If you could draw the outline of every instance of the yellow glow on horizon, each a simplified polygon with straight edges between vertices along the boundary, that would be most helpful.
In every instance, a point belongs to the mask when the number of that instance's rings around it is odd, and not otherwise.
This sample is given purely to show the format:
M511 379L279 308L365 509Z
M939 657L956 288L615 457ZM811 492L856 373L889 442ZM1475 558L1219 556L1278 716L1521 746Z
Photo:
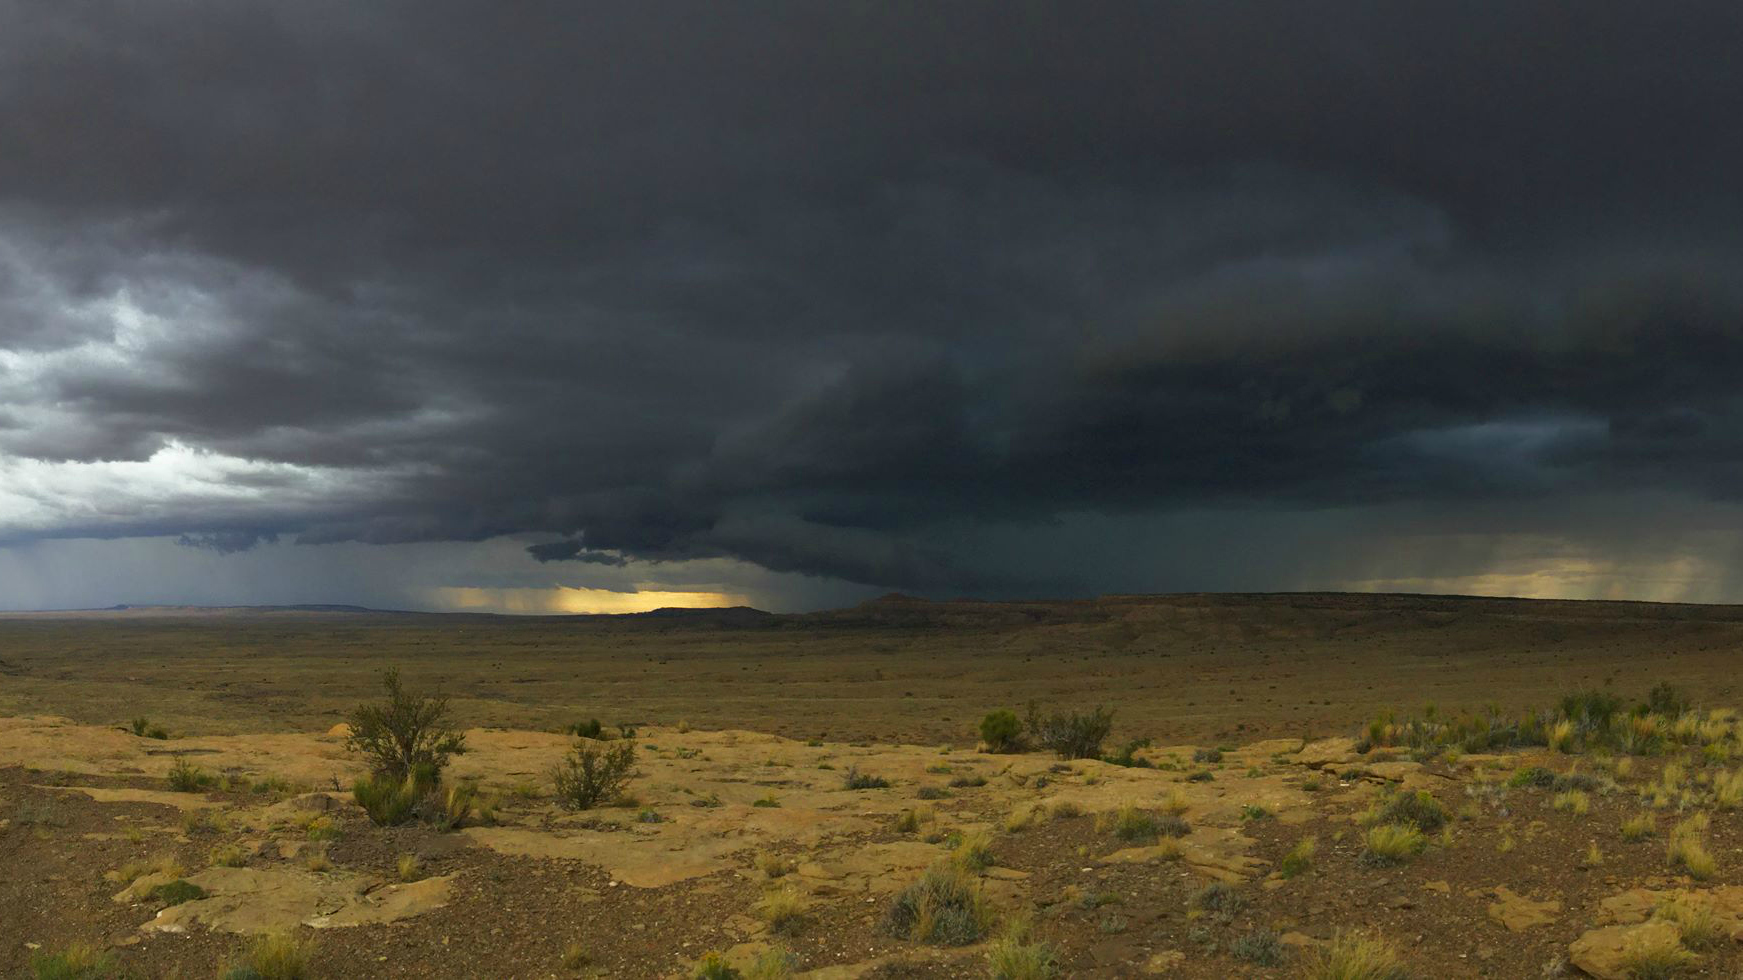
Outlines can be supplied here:
M557 586L549 588L500 588L444 587L432 590L435 604L452 610L522 614L612 614L645 612L661 608L708 608L750 604L747 596L720 592L654 591L621 592L606 590Z

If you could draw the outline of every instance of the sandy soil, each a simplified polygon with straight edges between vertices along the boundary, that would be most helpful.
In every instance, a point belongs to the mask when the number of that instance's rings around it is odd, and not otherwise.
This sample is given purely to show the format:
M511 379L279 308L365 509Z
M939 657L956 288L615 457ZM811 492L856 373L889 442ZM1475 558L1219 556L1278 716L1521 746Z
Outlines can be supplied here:
M113 952L124 976L208 978L258 934L284 931L308 940L314 977L684 977L710 951L745 969L771 949L789 952L795 975L819 977L987 977L989 937L958 948L917 942L886 927L893 895L982 834L992 862L971 872L1001 928L1026 919L1069 977L1295 977L1337 936L1357 929L1394 944L1418 977L1618 976L1623 950L1675 929L1654 912L1670 898L1707 910L1718 940L1700 945L1687 976L1734 976L1743 965L1743 818L1720 794L1743 755L1736 719L1699 714L1715 731L1648 757L1520 751L1423 753L1357 743L1377 706L1525 704L1584 683L1635 696L1662 679L1684 683L1708 709L1724 705L1730 645L1743 626L1731 609L1338 597L1182 598L1023 606L949 606L896 602L833 617L551 622L319 614L12 617L0 630L0 867L0 976L26 971L31 956L82 941ZM454 831L372 825L346 790L362 768L333 726L390 662L452 693L473 750L453 761L447 781L475 785L495 806ZM1028 695L1073 708L1104 701L1118 709L1115 738L1150 737L1145 767L980 750L972 720ZM577 740L551 728L593 715L640 725L630 801L576 813L556 806L549 770ZM1364 854L1376 802L1416 790L1429 792L1450 815L1415 859L1383 866ZM1699 881L1666 860L1671 827L1698 813L1718 870ZM1123 809L1182 818L1184 835L1121 837L1113 819ZM1507 783L1533 765L1587 787L1580 813L1555 788ZM770 892L790 893L803 911L792 926L774 930L759 911ZM179 760L221 780L201 792L172 792L166 776ZM201 887L204 897L168 906L150 889L180 879ZM137 738L120 723L140 713L172 728L170 739ZM1285 878L1283 857L1309 839L1318 847L1307 869ZM884 777L886 788L848 790L848 770ZM1624 840L1622 821L1643 814L1653 833ZM1245 955L1263 935L1279 940L1274 960Z
M1349 730L1385 708L1435 702L1445 710L1497 702L1507 709L1546 704L1571 688L1607 685L1634 697L1664 679L1726 704L1743 699L1736 668L1743 645L1743 610L1736 607L1348 595L1188 596L1038 603L931 603L893 598L834 613L779 617L753 613L549 619L464 616L160 611L0 616L0 714L52 713L95 724L118 724L143 712L179 734L323 730L374 691L381 668L398 664L453 696L466 725L558 729L578 719L757 730L803 739L938 742L964 740L985 710L1037 700L1072 705L1106 704L1116 709L1116 737L1182 741L1298 737Z
M1743 830L1730 812L1715 815L1709 837L1722 874L1699 884L1666 868L1662 840L1621 841L1621 819L1645 809L1630 787L1653 785L1659 768L1645 762L1579 816L1554 809L1550 790L1494 786L1521 765L1574 769L1583 761L1545 752L1414 763L1382 750L1357 754L1353 738L1262 741L1226 751L1216 763L1193 764L1193 745L1144 750L1160 768L1127 768L1096 760L1061 762L1046 754L994 755L963 746L807 744L755 732L643 730L634 804L574 813L554 807L544 775L572 740L544 733L476 729L451 774L504 799L494 818L451 832L373 826L333 784L359 771L334 734L208 736L166 743L209 772L239 778L235 791L168 792L165 743L45 716L0 721L0 859L12 870L0 890L0 972L22 969L30 952L83 941L113 948L135 976L206 976L253 933L286 930L312 937L315 976L682 976L708 950L745 965L773 945L792 952L806 976L985 977L985 947L937 948L887 934L882 920L893 893L950 853L953 834L988 833L994 863L979 876L1001 918L1029 917L1058 952L1064 976L1285 976L1337 932L1362 927L1402 943L1420 976L1533 976L1565 966L1574 943L1603 924L1637 928L1606 905L1636 889L1710 895L1743 934ZM1395 868L1364 863L1362 815L1382 793L1421 788L1463 812L1421 857ZM209 897L167 908L143 894L156 879L125 889L111 874L127 862L169 857ZM1191 828L1183 838L1124 841L1104 821L1122 806L1179 813ZM791 888L806 909L796 930L775 936L756 914L769 888ZM1263 967L1234 958L1235 942L1259 929L1285 937L1282 965ZM307 871L308 823L323 815L337 826L328 870ZM1277 873L1282 855L1310 836L1320 847L1309 871L1286 880ZM1239 907L1214 913L1194 908L1194 896L1211 881L1230 885ZM1743 963L1729 942L1705 957L1705 975L1727 975ZM856 791L843 788L848 767L888 778L890 788ZM207 867L213 850L233 843L247 856L242 868ZM756 865L760 855L787 857L792 870L774 882ZM897 829L897 814L918 807L935 815L910 832ZM404 853L420 858L419 881L402 884L395 865ZM571 971L560 965L571 942L586 950L589 966ZM295 784L257 793L241 784L271 776ZM1581 864L1593 843L1604 853L1601 865ZM1656 814L1662 832L1678 814Z

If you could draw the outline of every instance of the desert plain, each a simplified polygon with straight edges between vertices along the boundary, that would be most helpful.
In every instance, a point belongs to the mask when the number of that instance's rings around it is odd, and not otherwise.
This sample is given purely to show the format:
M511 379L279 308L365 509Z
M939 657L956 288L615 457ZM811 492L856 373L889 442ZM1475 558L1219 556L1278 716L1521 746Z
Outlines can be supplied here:
M783 617L745 610L554 618L395 614L336 609L135 609L0 616L0 975L46 977L1342 977L1735 976L1743 964L1743 724L1736 715L1743 607L1316 594L1121 596L1076 602L929 602L892 595L849 610ZM368 761L346 745L353 709L378 699L389 668L417 695L443 696L467 743L441 776L465 795L452 819L379 823L356 800ZM622 790L585 808L564 805L553 774L566 757L630 746L634 764ZM991 746L980 727L990 711L1030 712L1041 718L1111 718L1095 752L1054 751L1039 728Z

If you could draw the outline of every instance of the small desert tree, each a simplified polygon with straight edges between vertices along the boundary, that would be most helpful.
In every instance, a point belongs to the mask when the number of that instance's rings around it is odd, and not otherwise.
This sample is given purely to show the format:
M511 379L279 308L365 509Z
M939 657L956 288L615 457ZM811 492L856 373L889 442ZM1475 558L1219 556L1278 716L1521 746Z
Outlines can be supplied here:
M351 733L346 742L347 749L365 756L375 777L400 782L414 775L433 784L438 780L450 757L465 751L464 735L450 726L448 698L414 696L403 689L397 669L390 669L382 676L387 698L385 702L359 705L350 716Z
M1014 712L1006 709L997 709L984 716L979 727L980 736L988 751L996 753L1019 752L1023 750L1023 723Z
M1032 701L1028 704L1026 726L1037 745L1055 752L1062 759L1097 758L1101 756L1101 745L1111 732L1112 712L1099 706L1089 713L1080 713L1043 715L1038 704Z
M625 739L604 747L585 741L578 745L551 771L558 803L568 809L583 810L616 797L636 773L635 764L636 742L632 739Z

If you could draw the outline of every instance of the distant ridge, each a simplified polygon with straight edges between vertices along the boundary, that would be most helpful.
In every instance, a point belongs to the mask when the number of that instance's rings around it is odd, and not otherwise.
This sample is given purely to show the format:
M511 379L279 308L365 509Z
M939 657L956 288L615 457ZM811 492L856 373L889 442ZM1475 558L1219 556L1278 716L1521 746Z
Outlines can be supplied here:
M665 607L632 613L555 613L521 614L469 611L388 610L348 604L293 604L217 606L121 604L101 608L0 612L0 617L87 618L214 618L260 616L314 616L465 621L542 621L633 625L645 629L788 629L792 628L997 629L1028 625L1090 624L1149 619L1168 610L1193 610L1201 616L1259 609L1332 612L1358 616L1444 617L1471 614L1545 615L1586 619L1623 614L1640 620L1700 619L1721 622L1743 622L1743 605L1596 599L1589 600L1400 593L1274 592L1270 593L1203 593L1115 594L1071 599L933 599L891 592L848 607L797 613L773 613L745 605L722 607Z
M277 612L281 611L351 613L409 613L399 610L384 610L350 604L302 604L268 605L200 606L141 604L118 604L97 610L66 610L75 612L80 611L176 611L203 612Z
M132 604L122 603L105 607L50 610L0 610L0 616L81 617L125 616L172 618L177 617L240 617L260 615L317 615L531 620L540 619L638 621L667 621L675 625L738 626L761 626L778 616L773 613L743 605L727 607L662 607L652 610L627 613L567 613L513 614L476 611L427 611L383 609L349 604L281 604L209 606L202 605Z

